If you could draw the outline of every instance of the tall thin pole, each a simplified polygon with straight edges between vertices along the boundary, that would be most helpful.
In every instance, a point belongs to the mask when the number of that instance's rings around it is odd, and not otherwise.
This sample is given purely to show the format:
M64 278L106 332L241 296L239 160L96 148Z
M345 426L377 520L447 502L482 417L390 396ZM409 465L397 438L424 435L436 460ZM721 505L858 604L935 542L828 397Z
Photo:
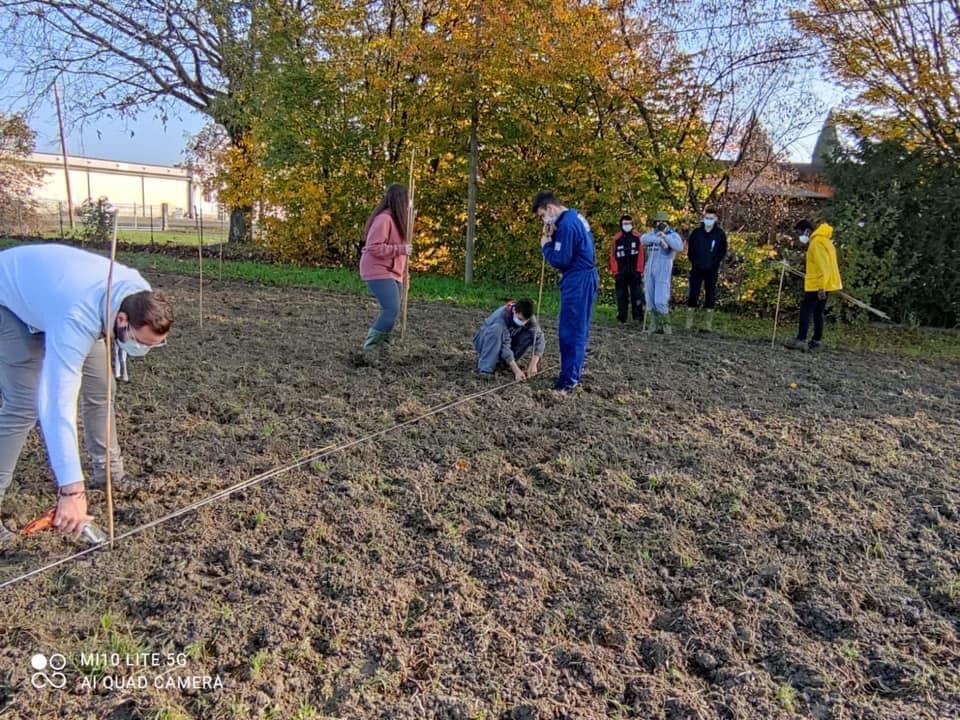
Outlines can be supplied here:
M200 285L199 294L199 326L201 330L203 326L203 234L202 215L198 213L195 205L194 210L197 215L198 228L199 232L199 244L198 248L199 258L199 281Z
M414 171L415 147L411 152L409 175L408 192L407 235L405 241L407 245L413 246L415 214L415 184ZM410 284L410 264L411 256L407 256L407 261L405 265L401 311L401 341L405 335Z
M104 332L105 336L106 366L106 406L107 406L105 435L106 455L105 469L107 509L108 513L108 529L111 546L114 540L114 516L112 486L112 459L111 454L112 446L113 392L113 365L112 338L113 328L111 322L112 280L115 262L117 242L116 223L117 213L114 213L114 231L112 236L110 262L107 277Z
M58 120L65 177L68 211L68 221L70 230L74 230L74 214L71 185L69 171L69 161L63 115L61 107L61 99L60 94L59 81L54 81L54 88L55 102Z
M785 260L782 264L779 283L779 287L776 306L772 338L771 343L771 347L774 347L776 339L776 335L778 323L784 279L786 268L786 263Z
M539 287L538 300L537 304L536 311L538 315L542 312L542 299L544 282L545 272L545 256L543 256L542 259Z

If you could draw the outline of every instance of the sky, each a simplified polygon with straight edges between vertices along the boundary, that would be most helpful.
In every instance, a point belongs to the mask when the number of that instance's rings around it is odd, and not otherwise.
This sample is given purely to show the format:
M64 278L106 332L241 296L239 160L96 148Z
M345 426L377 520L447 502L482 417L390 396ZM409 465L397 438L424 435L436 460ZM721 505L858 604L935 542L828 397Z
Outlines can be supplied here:
M133 119L104 116L98 119L87 119L83 124L73 123L67 117L68 139L68 150L71 155L106 159L127 162L171 165L182 162L184 150L190 136L199 131L206 122L206 117L183 105L178 112L171 112L166 123L161 122L158 115L147 111ZM800 138L785 149L791 160L799 162L809 162L817 137L828 110L842 103L842 92L824 77L812 79L813 102L820 111L810 124L799 133ZM60 144L53 96L50 92L50 97L34 104L34 109L29 117L30 124L37 133L37 151L60 153ZM9 112L23 109L23 101L6 106L0 105L0 111ZM775 122L775 117L764 122Z
M165 125L158 119L146 113L133 120L104 117L95 121L88 120L83 127L74 126L67 135L68 150L71 155L140 163L171 165L182 161L182 154L189 137L201 129L205 123L205 118L197 112L184 110L179 117L170 118ZM49 106L38 109L30 119L31 125L37 133L37 152L60 153L60 143L52 97ZM792 144L788 151L792 161L809 162L818 132L827 114L825 109L800 135L806 136ZM836 105L840 100L840 92L827 83L820 83L816 88L817 98L824 107Z
M75 126L70 129L67 140L68 151L72 155L139 163L172 165L183 161L182 154L189 137L201 129L205 123L205 118L197 112L185 111L178 117L169 118L166 125L146 112L134 120L122 120L106 117L96 121L87 121L83 127ZM60 153L60 142L55 111L52 96L49 106L38 109L30 120L32 128L37 132L37 152Z

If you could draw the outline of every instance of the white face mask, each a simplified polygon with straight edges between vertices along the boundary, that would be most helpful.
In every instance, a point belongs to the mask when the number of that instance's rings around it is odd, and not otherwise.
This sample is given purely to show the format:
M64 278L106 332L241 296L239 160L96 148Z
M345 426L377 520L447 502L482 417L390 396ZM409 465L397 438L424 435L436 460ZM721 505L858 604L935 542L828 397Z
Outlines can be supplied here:
M809 235L805 234L803 234L798 237L800 243L804 245L808 244L809 240Z
M124 340L117 339L118 346L130 357L144 357L154 346L141 343L135 339L129 325L121 329L125 332L126 336ZM166 342L161 342L156 346L162 346Z
M514 314L513 319L514 324L521 327L525 325L527 321L523 319L518 316L519 315Z
M633 227L634 226L630 223L624 223L621 227L624 232L628 233L632 231Z
M706 230L711 230L717 220L714 218L704 218L703 222Z

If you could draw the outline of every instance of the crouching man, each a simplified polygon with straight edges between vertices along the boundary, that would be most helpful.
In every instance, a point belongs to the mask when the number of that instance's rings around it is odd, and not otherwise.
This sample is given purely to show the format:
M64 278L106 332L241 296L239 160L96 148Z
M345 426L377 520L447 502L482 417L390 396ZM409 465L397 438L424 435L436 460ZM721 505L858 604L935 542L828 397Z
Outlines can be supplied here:
M115 428L114 409L106 403L108 370L104 337L111 332L118 349L133 357L144 356L150 349L164 345L173 320L172 308L162 294L154 292L138 272L117 263L113 269L110 316L106 323L106 282L110 260L96 254L63 245L45 244L20 246L0 252L0 493L0 501L10 482L25 440L39 419L57 487L57 501L54 525L64 532L78 536L89 517L79 451L77 421L78 407L83 420L86 448L94 467L94 484L102 483L108 461L114 477L122 484L122 463L114 429L110 449L106 447L105 432L107 417ZM12 542L13 535L0 524L0 549Z
M515 302L511 302L493 312L474 336L474 346L478 356L478 374L488 378L492 377L498 367L508 366L518 381L535 375L539 370L540 361L545 348L545 340L544 335L534 315L534 305L531 299L522 299ZM527 366L526 373L517 362L532 349L532 356Z

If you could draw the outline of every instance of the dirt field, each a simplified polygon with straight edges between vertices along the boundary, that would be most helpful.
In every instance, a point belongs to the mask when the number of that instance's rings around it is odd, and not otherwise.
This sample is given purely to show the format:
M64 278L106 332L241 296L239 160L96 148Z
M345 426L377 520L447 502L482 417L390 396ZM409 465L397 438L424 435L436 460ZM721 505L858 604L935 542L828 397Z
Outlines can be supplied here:
M277 478L0 593L0 718L407 718L534 720L569 718L952 718L960 715L960 365L943 361L922 364L878 354L795 355L757 343L703 336L647 339L617 328L595 333L583 392L564 400L548 389L553 374L489 396ZM132 383L119 389L120 432L129 472L146 487L117 490L119 532L308 452L379 430L488 385L473 376L472 333L484 313L433 304L411 306L412 335L383 368L356 366L352 355L374 311L372 301L351 296L220 283L206 286L204 329L198 328L195 279L159 275L180 310L171 345L131 365ZM2 513L8 527L19 527L51 504L50 478L39 439L30 439ZM0 557L0 581L71 551L71 544L51 533L33 537ZM65 654L66 689L33 688L32 654ZM84 662L82 653L154 653L184 653L177 667ZM223 688L158 688L155 679L165 669L168 677L213 676ZM147 688L89 686L116 675L149 678ZM556 363L556 341L549 323L547 361Z

